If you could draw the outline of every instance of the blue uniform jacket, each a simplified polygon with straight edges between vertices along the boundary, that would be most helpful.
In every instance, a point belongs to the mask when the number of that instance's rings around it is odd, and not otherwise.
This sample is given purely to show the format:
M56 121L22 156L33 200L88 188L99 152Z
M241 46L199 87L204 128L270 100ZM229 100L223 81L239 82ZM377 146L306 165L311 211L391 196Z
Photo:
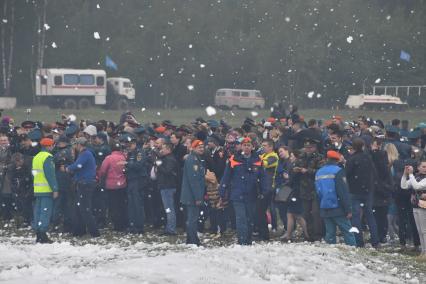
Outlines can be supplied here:
M206 171L204 162L199 156L194 153L190 153L184 163L184 164L181 194L180 200L182 204L191 206L195 206L197 201L202 201L204 197L206 186L205 181L205 177Z
M126 168L126 176L128 181L136 181L140 183L145 183L147 182L148 174L148 158L145 152L141 151L143 150L136 149L136 150L128 153L127 163Z
M226 166L225 171L220 184L220 197L234 201L255 201L259 193L263 193L259 190L261 174L261 162L258 156L253 155L247 158L240 154L236 154L229 159Z
M352 212L350 195L349 194L349 190L348 186L346 182L345 173L344 169L340 169L335 175L334 181L336 196L337 194L338 208L330 208L326 209L324 208L320 208L320 215L322 218L333 217L345 216L349 213ZM337 165L337 163L329 162L323 168L332 165ZM320 195L318 195L319 201L321 203Z

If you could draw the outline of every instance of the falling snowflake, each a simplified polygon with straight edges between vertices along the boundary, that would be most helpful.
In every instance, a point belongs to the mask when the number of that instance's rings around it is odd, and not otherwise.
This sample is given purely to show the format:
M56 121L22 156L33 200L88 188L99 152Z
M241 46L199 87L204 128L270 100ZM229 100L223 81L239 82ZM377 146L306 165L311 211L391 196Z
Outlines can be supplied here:
M144 107L142 107L141 110L143 112L147 109Z
M57 48L57 46L55 42L51 42L53 43L51 44L52 48Z
M97 9L100 9L100 5L98 3L96 6Z
M381 81L381 79L379 78L375 80L375 84L379 84Z
M8 21L5 17L3 20L2 18L2 22L6 24Z
M311 98L309 99L313 98L314 94L314 91L310 91L307 96L309 97L307 98Z
M391 19L391 15L387 15L386 18L386 20L390 20Z
M352 36L348 36L346 40L349 44L352 43L353 39L353 37Z
M100 36L98 32L94 32L93 35L95 39L100 39Z
M290 22L291 18L290 20L290 17L285 17L285 21L288 22Z
M231 116L235 116L234 112L230 111L232 112L230 112Z
M108 37L104 40L109 41L111 39Z
M159 112L157 112L157 115L160 116L162 114Z
M31 143L32 148L33 147L36 147L38 144L38 142L35 142L35 141Z
M205 64L200 64L200 68L203 68L201 69L205 68Z
M78 168L82 168L82 164L78 164L77 167Z
M357 227L351 227L349 230L349 232L359 234L360 233Z
M144 28L144 25L142 25L138 26L142 29Z
M171 209L170 208L166 208L165 212L167 213L171 213Z
M188 90L192 91L194 89L194 85L189 85L187 86Z
M216 115L217 112L215 108L211 106L207 106L205 110L208 116L211 116Z
M296 202L297 200L294 196L291 200L292 202Z
M319 92L316 97L319 98L323 97L322 96Z
M252 111L251 114L253 117L257 117L258 116L258 112L254 111Z
M190 43L188 46L189 49L192 49L193 47L192 43L191 45Z
M50 27L46 22L44 25L44 28L46 31L50 29Z

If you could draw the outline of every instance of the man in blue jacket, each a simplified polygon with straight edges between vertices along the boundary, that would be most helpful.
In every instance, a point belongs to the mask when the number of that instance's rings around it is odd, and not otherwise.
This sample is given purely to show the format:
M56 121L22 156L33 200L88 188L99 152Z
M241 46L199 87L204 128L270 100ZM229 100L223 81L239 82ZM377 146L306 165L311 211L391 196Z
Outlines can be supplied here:
M35 198L34 211L33 228L36 232L37 237L35 242L44 243L53 243L48 237L46 233L48 229L53 209L53 199L58 197L58 187L55 172L55 168L52 154L50 153L53 149L54 145L53 139L49 138L44 138L39 142L43 149L33 158L32 165L32 173L34 177L34 194Z
M202 161L202 156L204 153L204 143L200 140L194 140L191 145L192 151L186 159L184 164L181 197L181 203L186 206L187 214L186 228L187 238L186 243L200 245L200 241L197 235L197 221L199 214L199 209L202 204L206 186L205 183L205 176L206 172L204 159Z
M328 244L336 244L336 225L344 235L345 244L352 246L356 246L355 235L350 231L351 227L351 223L350 220L352 216L352 212L348 186L347 185L344 170L338 166L339 161L342 160L342 155L336 151L331 150L327 152L327 163L317 171L315 178L315 184L320 206L320 215L324 220L326 229L325 240Z
M73 224L73 234L76 236L81 236L85 234L87 229L93 238L100 236L92 210L92 197L96 187L96 162L93 153L87 148L88 144L87 138L80 137L75 140L76 149L79 154L76 161L67 167L66 171L74 174L73 177L76 188L76 201L75 213Z
M242 152L231 156L227 163L224 174L222 178L219 190L222 199L228 199L232 201L235 212L238 244L243 245L251 245L254 220L256 209L256 199L263 194L260 191L261 166L262 166L260 158L256 155L252 153L253 149L253 145L251 139L247 137L241 141Z

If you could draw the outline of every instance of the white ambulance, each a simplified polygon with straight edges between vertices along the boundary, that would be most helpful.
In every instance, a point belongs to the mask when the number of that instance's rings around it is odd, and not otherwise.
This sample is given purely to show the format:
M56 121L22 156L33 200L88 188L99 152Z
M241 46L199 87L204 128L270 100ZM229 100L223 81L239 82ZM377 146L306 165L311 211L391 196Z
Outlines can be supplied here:
M265 101L261 94L262 93L258 90L234 89L217 89L215 97L215 105L220 108L239 109L237 108L246 109L261 109L265 107Z

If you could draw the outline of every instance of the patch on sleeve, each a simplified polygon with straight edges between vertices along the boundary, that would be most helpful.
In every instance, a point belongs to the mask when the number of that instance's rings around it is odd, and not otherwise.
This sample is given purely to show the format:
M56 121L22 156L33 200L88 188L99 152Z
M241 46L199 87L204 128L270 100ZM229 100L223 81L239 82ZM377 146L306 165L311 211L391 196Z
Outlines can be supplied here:
M142 159L142 153L139 152L137 155L136 159L139 163Z

